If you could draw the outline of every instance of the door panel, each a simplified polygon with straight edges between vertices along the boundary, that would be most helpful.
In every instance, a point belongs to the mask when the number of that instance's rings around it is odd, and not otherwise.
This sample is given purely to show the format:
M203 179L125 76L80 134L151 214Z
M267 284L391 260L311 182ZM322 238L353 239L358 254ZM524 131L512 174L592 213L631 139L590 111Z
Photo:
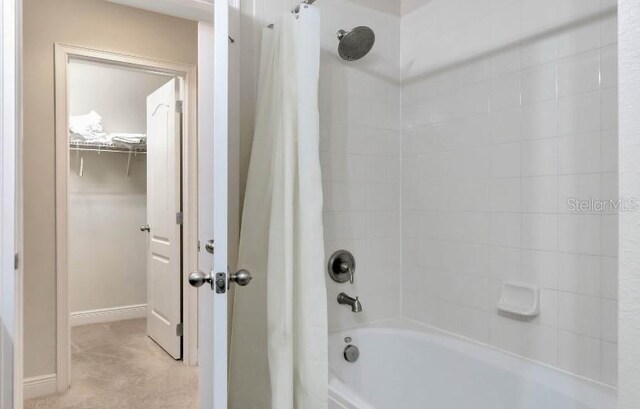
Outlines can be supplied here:
M176 217L180 209L180 122L176 107L176 103L179 93L179 80L173 79L147 97L147 220L150 227L147 260L148 297L147 326L148 335L171 355L175 359L181 359L181 339L176 330L181 321L181 227Z
M198 237L200 244L198 263L199 270L208 273L213 272L213 263L214 255L204 250L204 244L214 238L213 201L214 119L211 114L214 101L213 85L214 35L214 27L208 24L199 23L198 34L199 57L198 101L199 112L198 119L198 163L199 167L198 178ZM213 339L213 317L215 293L209 285L205 285L198 291L199 309L198 319L199 341L198 353L200 404L201 409L213 409L213 370L214 362Z
M228 273L228 147L229 67L229 5L227 0L215 2L215 15L214 26L215 30L214 47L214 102L213 106L214 122L213 191L214 236L216 243L216 252L214 258L214 273ZM215 294L213 306L213 362L214 366L213 377L213 409L228 409L228 387L227 383L228 375L228 308L227 292Z
M228 3L224 1L216 1L215 6L214 26L199 22L199 79L198 83L199 103L199 145L198 150L199 176L199 240L201 244L199 256L199 268L210 280L215 279L217 273L227 274L227 245L228 129L228 49L229 45L228 12ZM199 295L199 348L198 359L200 370L200 408L205 409L227 409L227 322L227 291L216 292L209 284L200 286ZM205 250L205 243L215 238L215 250L213 254ZM227 287L228 283L225 277L224 282Z

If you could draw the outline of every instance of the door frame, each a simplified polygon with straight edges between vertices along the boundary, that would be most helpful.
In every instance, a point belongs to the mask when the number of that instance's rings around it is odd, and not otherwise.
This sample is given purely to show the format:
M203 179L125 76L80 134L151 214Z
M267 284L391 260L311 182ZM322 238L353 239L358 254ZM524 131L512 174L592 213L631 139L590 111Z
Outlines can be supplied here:
M188 273L197 269L198 262L197 213L198 166L197 161L197 94L196 65L163 61L102 50L55 43L55 102L56 234L56 341L56 374L57 392L62 393L68 390L70 383L71 362L68 263L68 189L70 153L69 149L67 84L69 59L73 58L139 70L163 73L184 78L185 83L183 109L182 165L182 209L184 216L182 246L183 257L182 266L183 356L183 360L186 365L195 366L197 362L198 306L197 290L188 284Z
M0 408L22 408L23 351L23 324L22 261L19 257L23 254L22 229L22 56L22 0L0 0Z

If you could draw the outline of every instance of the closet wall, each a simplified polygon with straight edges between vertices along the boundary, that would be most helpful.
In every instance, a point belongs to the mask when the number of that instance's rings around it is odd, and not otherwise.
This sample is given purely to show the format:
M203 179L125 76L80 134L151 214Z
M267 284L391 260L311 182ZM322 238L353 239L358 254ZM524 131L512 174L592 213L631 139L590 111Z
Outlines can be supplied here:
M132 156L129 178L126 174L128 155L121 153L103 153L72 151L70 164L69 203L69 271L71 323L75 325L91 322L92 312L99 310L115 318L122 315L124 306L129 309L128 313L145 314L146 294L146 233L140 232L139 226L146 223L146 156L142 155ZM71 62L69 68L69 107L71 116L85 114L93 110L102 115L105 132L146 133L146 97L171 78L165 76L147 73L94 62L77 60ZM83 158L83 174L78 174Z

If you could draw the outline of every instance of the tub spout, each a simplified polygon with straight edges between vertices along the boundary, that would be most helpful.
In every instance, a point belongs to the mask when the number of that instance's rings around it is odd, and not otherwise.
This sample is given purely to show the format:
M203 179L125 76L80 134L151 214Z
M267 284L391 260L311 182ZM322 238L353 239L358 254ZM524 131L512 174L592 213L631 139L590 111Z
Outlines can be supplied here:
M351 306L351 308L352 312L357 313L363 312L362 311L362 305L359 299L359 297L355 297L355 298L349 296L345 293L343 292L338 295L337 300L339 304L347 305Z

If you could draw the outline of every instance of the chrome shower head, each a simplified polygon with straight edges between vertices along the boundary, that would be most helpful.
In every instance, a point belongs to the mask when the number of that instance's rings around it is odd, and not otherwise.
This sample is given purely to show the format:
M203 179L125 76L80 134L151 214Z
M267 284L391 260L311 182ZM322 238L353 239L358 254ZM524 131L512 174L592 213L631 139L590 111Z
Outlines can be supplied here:
M358 60L368 54L375 42L375 34L373 30L366 26L358 26L350 31L340 30L338 31L337 36L339 40L338 53L344 60L351 61Z

